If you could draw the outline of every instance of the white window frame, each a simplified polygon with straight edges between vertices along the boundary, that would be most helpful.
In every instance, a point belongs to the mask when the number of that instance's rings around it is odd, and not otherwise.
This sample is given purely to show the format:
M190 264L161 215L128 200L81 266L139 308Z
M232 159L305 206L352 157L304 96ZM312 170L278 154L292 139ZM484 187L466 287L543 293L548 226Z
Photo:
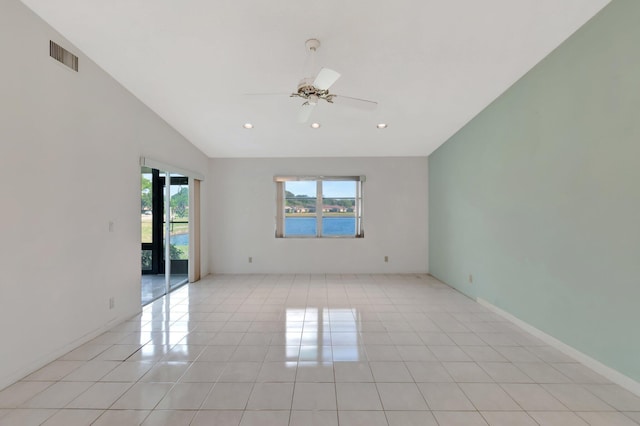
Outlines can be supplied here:
M366 176L275 176L274 181L276 185L276 217L275 238L364 238L363 215L363 184L366 180ZM354 235L323 235L322 228L323 207L322 184L323 181L352 181L356 182L356 192L354 210L354 214L356 221ZM316 181L317 185L316 198L316 235L304 236L299 235L291 236L285 235L285 181Z

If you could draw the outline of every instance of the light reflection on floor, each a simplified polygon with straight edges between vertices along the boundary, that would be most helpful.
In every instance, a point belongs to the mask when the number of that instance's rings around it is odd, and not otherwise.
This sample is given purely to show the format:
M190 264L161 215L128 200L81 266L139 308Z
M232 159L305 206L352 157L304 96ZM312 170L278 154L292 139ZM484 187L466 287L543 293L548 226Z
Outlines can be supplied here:
M313 307L305 308L287 308L285 312L286 330L286 346L291 350L286 354L289 358L307 362L358 361L362 359L360 355L360 342L356 320L357 308L334 309Z
M143 306L164 295L166 290L166 281L164 273L159 275L142 275L141 282L141 303ZM189 280L186 274L172 274L170 278L170 288L174 289L184 284Z

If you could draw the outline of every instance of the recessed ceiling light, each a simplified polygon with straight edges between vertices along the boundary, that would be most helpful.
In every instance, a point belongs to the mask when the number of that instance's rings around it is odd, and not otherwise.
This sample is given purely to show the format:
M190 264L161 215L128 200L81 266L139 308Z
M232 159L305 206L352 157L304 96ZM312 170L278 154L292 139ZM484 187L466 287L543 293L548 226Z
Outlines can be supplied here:
M311 124L311 127L315 129L317 129L321 127L320 123L315 122Z
M379 123L378 125L377 123L377 128L379 129L383 129L387 128L387 124L383 123Z
M251 123L246 123L242 126L246 129L251 129L253 128L253 124Z

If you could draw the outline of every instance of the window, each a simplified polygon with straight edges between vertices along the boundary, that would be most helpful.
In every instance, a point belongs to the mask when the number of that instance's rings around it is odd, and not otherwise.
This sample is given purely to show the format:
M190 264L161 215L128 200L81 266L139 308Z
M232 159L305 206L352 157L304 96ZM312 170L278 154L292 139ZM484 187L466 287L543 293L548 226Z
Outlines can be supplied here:
M277 195L276 238L297 237L348 237L359 238L364 236L362 221L362 184L365 180L364 176L332 177L280 177L273 178L276 183Z

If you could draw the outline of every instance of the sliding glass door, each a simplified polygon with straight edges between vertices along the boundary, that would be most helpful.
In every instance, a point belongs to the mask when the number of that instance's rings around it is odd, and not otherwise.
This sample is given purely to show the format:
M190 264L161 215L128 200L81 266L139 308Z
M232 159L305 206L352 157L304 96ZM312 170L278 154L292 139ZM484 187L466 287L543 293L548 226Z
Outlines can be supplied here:
M142 289L141 300L143 305L149 303L188 281L189 237L189 190L188 177L145 167L141 169L141 232L142 240L141 253Z

